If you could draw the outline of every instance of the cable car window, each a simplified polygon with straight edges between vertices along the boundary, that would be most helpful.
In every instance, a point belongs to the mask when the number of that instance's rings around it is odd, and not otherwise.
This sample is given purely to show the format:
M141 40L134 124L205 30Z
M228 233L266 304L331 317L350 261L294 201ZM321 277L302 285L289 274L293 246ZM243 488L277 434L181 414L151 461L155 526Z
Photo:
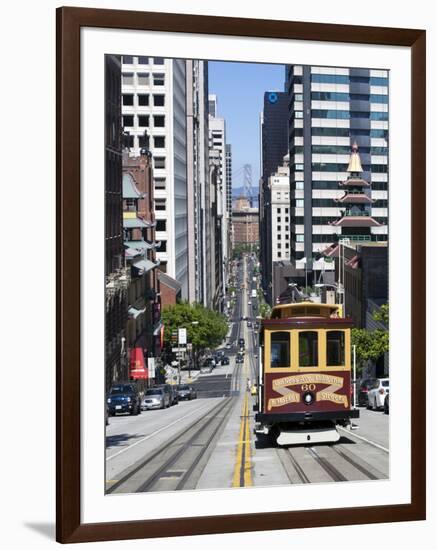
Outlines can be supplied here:
M272 368L290 368L290 332L272 332L271 335L270 351L271 365Z
M318 333L314 331L306 331L304 332L299 332L299 366L302 367L318 366Z
M328 331L326 334L326 346L327 366L345 366L345 336L344 331Z

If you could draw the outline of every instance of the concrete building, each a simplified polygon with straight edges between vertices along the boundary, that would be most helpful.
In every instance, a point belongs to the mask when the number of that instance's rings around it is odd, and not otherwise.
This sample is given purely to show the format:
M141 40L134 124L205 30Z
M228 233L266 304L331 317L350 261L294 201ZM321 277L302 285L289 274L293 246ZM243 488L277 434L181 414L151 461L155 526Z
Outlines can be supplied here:
M388 71L378 70L290 65L287 69L287 89L291 106L289 134L291 203L291 214L290 259L297 269L307 269L311 274L314 269L316 281L322 272L332 270L334 266L324 261L321 252L342 233L341 227L335 224L342 214L342 206L340 202L335 203L333 199L340 199L344 194L337 182L347 180L351 146L356 142L361 154L362 178L371 183L371 196L370 215L377 223L369 229L369 238L373 241L387 241L388 146Z
M142 56L122 56L122 104L123 124L131 156L138 156L142 146L148 146L153 156L156 226L156 238L162 243L156 255L161 263L161 269L180 282L183 299L189 297L188 257L187 192L187 142L186 61Z
M209 143L210 153L217 150L218 154L214 156L215 161L218 161L216 194L217 196L217 215L221 221L221 244L222 248L221 255L223 260L222 265L223 274L221 279L227 282L228 272L228 266L230 250L229 230L230 218L227 206L228 202L229 191L227 181L226 152L226 126L224 118L218 117L217 96L213 94L209 94Z
M235 201L235 205L232 212L234 243L236 245L240 244L253 245L259 246L259 215L258 208L250 207L250 203L247 198L241 197Z
M188 227L188 252L189 272L188 298L191 303L195 301L206 305L212 305L208 302L206 286L212 275L204 266L205 250L205 242L203 236L206 225L211 223L209 210L206 206L210 183L209 172L208 83L208 66L206 61L187 60L186 85L187 113L187 186L188 210L190 214L187 219Z
M231 251L233 244L233 238L232 231L233 227L232 222L232 148L231 144L225 143L226 153L226 208L228 223L228 250Z
M130 281L130 274L124 266L123 228L122 221L122 152L120 118L121 102L121 61L119 56L105 55L104 61L105 79L105 308L105 382L107 391L114 382L128 378L128 370L127 357L125 346L125 328L127 317L127 291Z

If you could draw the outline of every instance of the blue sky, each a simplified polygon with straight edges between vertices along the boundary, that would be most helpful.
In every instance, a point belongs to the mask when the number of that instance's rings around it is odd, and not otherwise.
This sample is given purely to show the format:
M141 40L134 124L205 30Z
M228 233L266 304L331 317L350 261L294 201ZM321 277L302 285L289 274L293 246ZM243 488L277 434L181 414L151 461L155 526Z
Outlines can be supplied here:
M227 62L216 62L210 61L208 65L209 77L209 93L217 95L218 107L218 116L226 119L226 141L232 145L232 155L233 173L241 173L240 178L233 177L233 187L239 187L243 185L243 177L241 168L246 164L252 164L252 186L258 188L260 170L259 115L263 108L263 97L266 90L284 90L284 77L285 71L283 65Z

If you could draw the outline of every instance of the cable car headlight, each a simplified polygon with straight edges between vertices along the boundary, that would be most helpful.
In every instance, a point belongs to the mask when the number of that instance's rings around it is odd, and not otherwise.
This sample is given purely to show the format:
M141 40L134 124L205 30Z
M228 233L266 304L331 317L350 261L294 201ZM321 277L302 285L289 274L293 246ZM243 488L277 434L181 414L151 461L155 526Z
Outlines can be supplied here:
M307 405L309 405L313 403L314 399L314 394L310 392L305 392L303 395L303 402Z

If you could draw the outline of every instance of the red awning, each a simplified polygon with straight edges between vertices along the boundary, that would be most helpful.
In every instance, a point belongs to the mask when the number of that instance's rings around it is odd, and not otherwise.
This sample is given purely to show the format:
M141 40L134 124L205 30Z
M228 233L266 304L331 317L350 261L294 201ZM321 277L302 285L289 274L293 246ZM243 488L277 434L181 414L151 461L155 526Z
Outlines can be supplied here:
M130 378L135 379L148 379L148 370L145 364L144 356L142 348L138 347L132 349L131 353L130 362Z

